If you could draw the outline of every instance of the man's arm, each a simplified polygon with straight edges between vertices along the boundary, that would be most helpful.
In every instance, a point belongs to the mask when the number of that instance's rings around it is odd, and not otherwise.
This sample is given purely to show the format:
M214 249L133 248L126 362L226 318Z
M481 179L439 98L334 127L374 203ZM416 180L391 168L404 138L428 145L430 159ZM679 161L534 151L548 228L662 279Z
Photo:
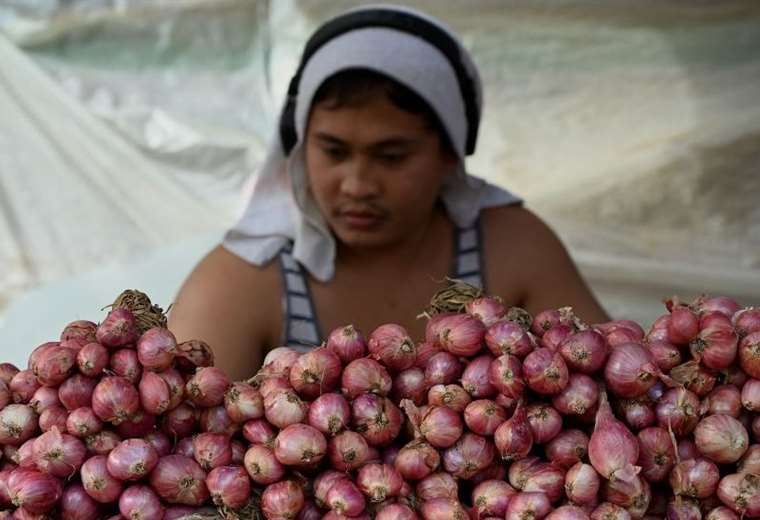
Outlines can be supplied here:
M533 314L547 309L572 306L577 316L589 324L602 322L610 319L589 288L557 235L536 215L523 207L495 208L487 233L493 237L484 244L491 269L499 270L499 263L506 265L503 274L488 277L497 279L494 289L503 295L514 294L520 305Z
M169 327L180 342L191 339L203 340L211 346L215 356L215 365L223 370L233 381L251 377L261 365L266 349L270 345L273 315L272 310L279 311L279 285L275 262L262 269L251 265L219 246L210 252L196 267L184 283L175 300L169 314Z

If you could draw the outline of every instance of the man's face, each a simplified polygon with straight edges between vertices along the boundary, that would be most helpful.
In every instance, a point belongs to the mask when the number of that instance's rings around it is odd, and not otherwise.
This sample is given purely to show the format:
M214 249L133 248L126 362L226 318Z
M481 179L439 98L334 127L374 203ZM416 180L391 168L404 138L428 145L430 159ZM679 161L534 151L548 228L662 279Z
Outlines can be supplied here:
M306 135L305 148L306 168L310 189L325 219L338 240L353 248L378 248L402 241L410 234L426 226L432 214L444 176L457 165L456 159L443 151L438 135L422 116L402 111L383 95L373 97L360 105L335 108L316 105L312 109Z

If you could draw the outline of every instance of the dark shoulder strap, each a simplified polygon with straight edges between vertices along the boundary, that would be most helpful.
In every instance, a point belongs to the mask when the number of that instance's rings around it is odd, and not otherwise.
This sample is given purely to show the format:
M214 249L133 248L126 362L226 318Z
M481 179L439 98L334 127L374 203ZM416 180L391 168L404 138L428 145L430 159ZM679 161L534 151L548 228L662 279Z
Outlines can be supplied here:
M307 280L302 267L292 256L292 245L282 249L279 256L282 276L283 293L282 297L283 323L283 345L294 347L302 350L312 348L321 344L322 337Z
M480 221L479 217L472 225L467 227L455 227L454 232L454 254L451 275L454 278L459 279L486 290L483 273L482 246L482 239Z

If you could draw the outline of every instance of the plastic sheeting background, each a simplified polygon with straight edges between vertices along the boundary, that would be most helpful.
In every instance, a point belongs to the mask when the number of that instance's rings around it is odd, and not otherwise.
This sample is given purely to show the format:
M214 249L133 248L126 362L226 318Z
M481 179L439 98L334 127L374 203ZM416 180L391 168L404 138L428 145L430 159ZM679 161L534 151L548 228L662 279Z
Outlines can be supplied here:
M166 307L184 277L235 218L274 125L281 100L306 38L319 22L358 2L327 0L6 0L0 7L0 314L4 314L0 343L25 350L55 335L66 322L78 318L98 319L100 309L125 287L140 287ZM480 66L485 84L486 108L477 152L468 169L522 195L560 234L599 297L614 316L636 319L646 326L663 311L660 298L676 293L690 297L702 292L733 295L745 303L760 303L760 5L753 1L693 2L678 0L637 2L562 0L526 3L515 0L407 1L443 19L459 32Z

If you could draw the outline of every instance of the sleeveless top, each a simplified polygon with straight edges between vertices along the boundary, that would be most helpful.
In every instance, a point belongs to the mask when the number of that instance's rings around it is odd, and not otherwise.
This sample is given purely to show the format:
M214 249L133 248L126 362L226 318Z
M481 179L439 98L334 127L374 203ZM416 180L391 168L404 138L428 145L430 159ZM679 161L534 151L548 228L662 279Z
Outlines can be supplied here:
M284 292L282 297L283 321L283 333L282 344L303 351L307 351L321 344L326 338L320 328L304 268L292 257L292 243L281 250L279 257ZM485 289L482 267L481 234L480 220L478 219L470 227L454 229L454 253L450 270L450 277L462 280L472 285Z

